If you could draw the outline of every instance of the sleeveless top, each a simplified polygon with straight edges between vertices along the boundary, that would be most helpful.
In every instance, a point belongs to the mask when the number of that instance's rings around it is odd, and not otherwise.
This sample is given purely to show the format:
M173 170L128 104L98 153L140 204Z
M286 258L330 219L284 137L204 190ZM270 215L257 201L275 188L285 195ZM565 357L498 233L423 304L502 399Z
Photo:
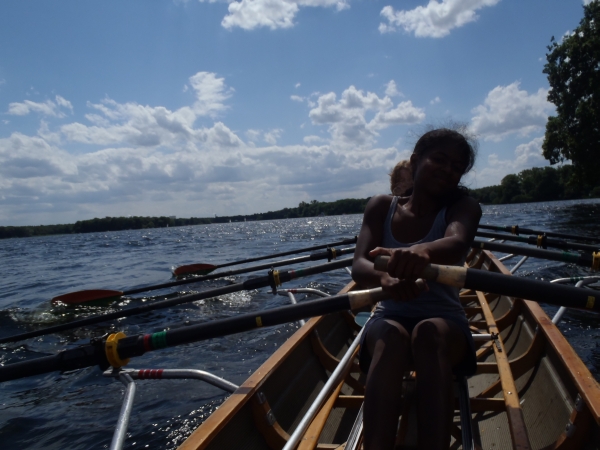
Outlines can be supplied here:
M435 282L427 281L430 291L423 292L416 298L408 301L386 300L379 302L374 312L375 316L397 315L405 317L418 318L430 318L437 317L450 318L467 323L466 315L459 300L459 289ZM384 225L383 240L381 246L385 248L403 248L422 243L431 242L443 238L447 227L445 216L448 207L443 207L438 213L428 234L422 239L413 243L401 243L394 238L392 232L392 219L398 205L398 197L393 197ZM464 264L466 253L459 264Z

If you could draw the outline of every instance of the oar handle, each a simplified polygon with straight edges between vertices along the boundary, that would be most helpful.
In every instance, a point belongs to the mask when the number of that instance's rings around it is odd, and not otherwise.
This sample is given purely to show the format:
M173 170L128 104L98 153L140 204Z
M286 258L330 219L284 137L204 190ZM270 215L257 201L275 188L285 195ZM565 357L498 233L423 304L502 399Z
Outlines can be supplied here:
M421 274L424 279L452 286L513 297L526 299L548 304L567 307L600 311L600 293L593 290L513 276L476 269L452 266L429 264ZM378 255L375 260L375 270L387 271L388 256Z
M462 288L464 285L466 274L466 269L458 266L452 266L428 264L423 271L421 275L422 279L433 281L452 286ZM375 257L374 264L374 268L379 271L387 272L387 267L390 257L385 255L379 255Z

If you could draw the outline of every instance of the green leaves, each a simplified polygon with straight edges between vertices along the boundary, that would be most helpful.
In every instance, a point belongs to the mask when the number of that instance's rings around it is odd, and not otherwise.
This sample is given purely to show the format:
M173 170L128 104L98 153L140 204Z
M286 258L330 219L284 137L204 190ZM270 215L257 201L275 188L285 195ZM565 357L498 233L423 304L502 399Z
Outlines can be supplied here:
M556 105L557 115L548 119L543 146L543 156L553 164L567 160L571 160L574 166L573 180L577 180L582 183L595 183L600 166L600 89L600 1L596 0L584 7L584 16L579 25L572 33L565 35L561 42L557 42L553 36L548 47L547 62L543 71L547 76L551 88L548 95L548 100Z

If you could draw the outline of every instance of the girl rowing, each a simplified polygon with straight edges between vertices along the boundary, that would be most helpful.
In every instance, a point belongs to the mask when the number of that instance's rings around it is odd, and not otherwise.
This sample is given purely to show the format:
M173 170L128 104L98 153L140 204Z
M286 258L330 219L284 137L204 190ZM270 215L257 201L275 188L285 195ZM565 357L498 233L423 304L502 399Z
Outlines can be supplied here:
M419 449L448 449L454 407L453 388L453 374L472 375L476 367L474 344L466 317L459 300L457 289L432 282L425 284L416 282L427 263L462 265L475 234L481 214L481 207L459 184L462 176L473 167L476 152L475 147L459 132L447 129L438 129L426 133L418 140L410 159L414 182L412 194L408 197L381 195L371 198L367 205L356 248L352 271L354 280L363 287L381 286L391 299L379 303L364 330L360 356L360 367L367 375L364 409L364 428L365 450L393 449L401 409L402 377L409 368L416 370L418 438ZM373 267L373 258L381 254L390 256L387 272L378 272Z

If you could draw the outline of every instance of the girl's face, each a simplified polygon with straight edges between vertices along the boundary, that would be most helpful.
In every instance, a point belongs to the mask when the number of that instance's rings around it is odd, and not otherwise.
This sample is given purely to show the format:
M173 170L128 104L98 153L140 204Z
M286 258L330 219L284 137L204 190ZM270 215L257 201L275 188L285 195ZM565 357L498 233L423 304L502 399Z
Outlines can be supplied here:
M413 154L411 157L411 164L415 164L416 169L415 174L415 185L419 184L428 191L434 194L444 194L453 189L457 186L468 165L467 158L463 151L456 147L445 147L435 147L419 157Z

